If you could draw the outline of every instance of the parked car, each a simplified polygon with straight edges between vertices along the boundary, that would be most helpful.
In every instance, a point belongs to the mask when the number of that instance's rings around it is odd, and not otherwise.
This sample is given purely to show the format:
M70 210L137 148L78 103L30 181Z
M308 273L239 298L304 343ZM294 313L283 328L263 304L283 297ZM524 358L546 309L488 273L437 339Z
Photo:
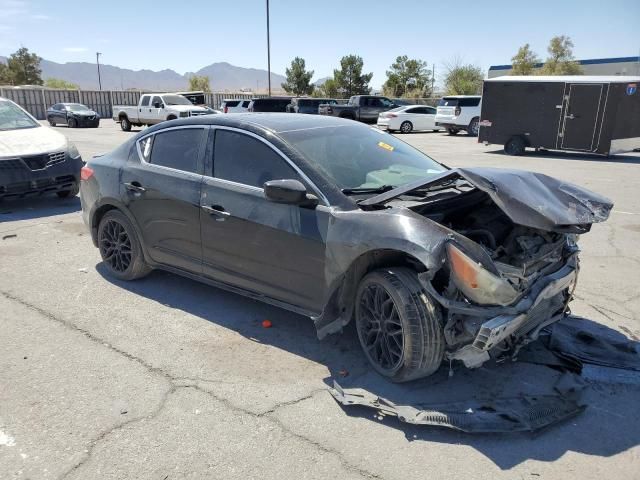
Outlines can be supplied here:
M635 94L640 76L506 76L489 79L484 82L482 112L478 142L504 145L504 152L510 155L524 155L526 148L587 152L607 156L632 151L640 146L640 95Z
M291 101L292 97L266 97L264 98L256 98L252 99L249 105L248 110L250 112L287 112L287 106Z
M396 103L385 97L368 95L351 96L347 104L320 105L319 110L320 114L355 120L370 123L375 123L380 113L399 107Z
M78 103L58 103L48 108L46 112L46 118L50 125L55 127L59 124L66 124L69 128L86 127L90 127L95 128L99 127L100 115L86 106Z
M482 168L449 169L390 134L353 121L325 116L280 114L208 115L150 127L107 155L91 159L83 171L81 193L83 216L109 275L121 280L136 280L158 267L312 317L320 338L339 331L353 319L366 357L377 371L393 381L407 381L434 373L444 359L462 361L467 367L477 367L494 355L504 355L535 339L542 328L564 317L578 274L576 235L588 232L592 223L607 220L612 202L581 187L540 174L517 170Z
M182 96L188 99L193 105L198 106L205 108L207 107L205 95L205 92L201 91L190 91L186 92L175 92L176 95Z
M221 109L224 113L239 113L248 112L249 106L252 100L234 99L226 99L222 102Z
M301 97L299 98L293 98L287 108L287 112L292 113L318 114L319 107L321 104L334 105L338 104L338 100L327 98L315 98Z
M79 190L80 171L83 164L81 156L74 144L67 140L65 136L48 127L42 125L32 116L12 101L0 97L0 201L4 198L33 196L54 193L63 198L77 195Z
M212 114L211 109L195 106L186 98L177 94L145 94L140 97L138 106L121 106L117 105L113 106L113 120L119 123L123 131L130 131L133 126L153 125L167 120L171 120L193 116Z
M413 131L423 131L427 130L440 131L443 127L436 126L435 122L436 108L422 105L409 105L399 107L388 111L380 113L377 122L377 126L390 132L397 131L404 133L409 133Z
M458 95L443 97L438 104L436 118L436 124L446 129L450 135L454 135L465 129L470 136L477 136L479 132L479 125L482 96L472 96Z

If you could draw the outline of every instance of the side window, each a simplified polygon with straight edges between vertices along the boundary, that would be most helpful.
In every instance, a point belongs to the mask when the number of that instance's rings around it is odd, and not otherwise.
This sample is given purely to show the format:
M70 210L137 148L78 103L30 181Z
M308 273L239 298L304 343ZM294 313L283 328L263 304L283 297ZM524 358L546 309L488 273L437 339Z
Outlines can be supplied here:
M150 149L150 155L147 161L152 164L171 168L187 172L198 173L198 159L201 142L205 130L201 128L182 128L158 133L154 135L150 145L142 143L145 139L141 142L140 148L144 158L145 150Z
M151 105L154 109L155 107L156 104L161 104L163 103L161 98L159 96L155 96L152 98Z
M146 162L150 161L151 150L154 136L152 135L139 141L139 146L142 157Z
M144 95L141 100L140 106L148 106L149 104L150 96Z
M386 98L381 98L379 100L384 108L389 108L393 106L394 104L392 101Z
M426 111L425 113L435 115L437 113L437 109L433 107L425 107Z
M424 113L423 109L420 107L415 107L413 108L412 108L405 110L405 113L414 113L412 114Z
M215 141L213 167L213 177L255 187L262 188L266 181L278 179L300 179L296 171L277 153L262 142L248 135L226 130L218 129L215 135Z

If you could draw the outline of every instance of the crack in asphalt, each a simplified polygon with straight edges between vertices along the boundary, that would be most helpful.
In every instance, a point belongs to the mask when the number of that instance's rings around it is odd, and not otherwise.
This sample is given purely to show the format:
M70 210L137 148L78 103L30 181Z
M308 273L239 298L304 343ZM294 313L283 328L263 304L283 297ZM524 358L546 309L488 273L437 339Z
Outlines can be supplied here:
M236 405L197 384L201 382L218 383L217 381L186 377L176 377L162 369L154 366L142 359L113 345L88 331L62 318L7 291L0 290L0 294L8 300L13 301L69 329L80 333L88 339L105 347L135 363L140 365L150 372L160 376L169 382L171 386L165 391L157 408L148 414L128 420L102 432L90 442L88 449L82 460L58 478L62 480L78 470L90 460L95 447L112 433L135 423L154 418L160 414L166 405L168 398L179 389L186 388L192 388L209 396L230 410L256 418L271 422L288 435L319 450L324 453L334 455L346 470L370 479L382 479L379 475L362 468L349 462L342 453L301 434L296 433L287 426L273 414L280 408L294 405L314 397L320 392L325 391L325 388L316 389L301 398L278 403L265 412L256 413ZM192 381L191 385L183 383Z

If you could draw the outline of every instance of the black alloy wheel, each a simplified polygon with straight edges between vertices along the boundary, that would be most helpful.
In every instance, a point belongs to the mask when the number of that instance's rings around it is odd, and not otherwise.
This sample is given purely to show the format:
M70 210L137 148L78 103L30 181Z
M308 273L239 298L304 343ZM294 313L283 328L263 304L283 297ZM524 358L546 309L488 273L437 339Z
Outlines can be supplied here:
M430 375L438 369L444 355L444 334L441 314L439 309L420 284L416 272L403 266L371 271L361 280L356 294L355 313L356 328L361 346L368 360L377 372L394 382L405 382Z
M374 283L367 286L360 297L358 306L360 311L359 322L363 345L368 355L382 370L392 372L396 371L402 363L404 347L403 328L395 303L388 292L379 284Z
M151 269L145 262L140 243L133 226L129 220L121 211L111 210L104 215L99 224L98 231L98 245L102 259L110 274L122 280L133 280L147 275Z
M74 118L69 118L67 124L69 128L77 128L78 126L78 121Z

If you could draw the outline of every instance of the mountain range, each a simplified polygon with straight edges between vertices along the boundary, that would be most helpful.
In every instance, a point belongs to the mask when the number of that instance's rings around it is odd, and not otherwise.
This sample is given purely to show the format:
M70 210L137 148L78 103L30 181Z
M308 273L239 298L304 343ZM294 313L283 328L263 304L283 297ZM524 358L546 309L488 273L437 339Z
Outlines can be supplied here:
M188 89L188 78L194 74L209 76L211 89L215 91L238 91L242 90L263 91L267 89L267 71L262 69L238 67L225 62L217 62L202 68L196 72L189 72L182 75L170 69L155 71L146 69L140 70L126 69L110 65L100 65L100 75L103 89L108 90L140 89L166 91L176 91ZM58 63L42 59L40 66L43 79L52 78L60 79L73 83L86 90L98 89L98 82L97 67L95 63L81 62ZM285 76L271 72L271 84L274 91L281 90L280 84L286 81ZM0 62L6 63L6 57L0 56Z

